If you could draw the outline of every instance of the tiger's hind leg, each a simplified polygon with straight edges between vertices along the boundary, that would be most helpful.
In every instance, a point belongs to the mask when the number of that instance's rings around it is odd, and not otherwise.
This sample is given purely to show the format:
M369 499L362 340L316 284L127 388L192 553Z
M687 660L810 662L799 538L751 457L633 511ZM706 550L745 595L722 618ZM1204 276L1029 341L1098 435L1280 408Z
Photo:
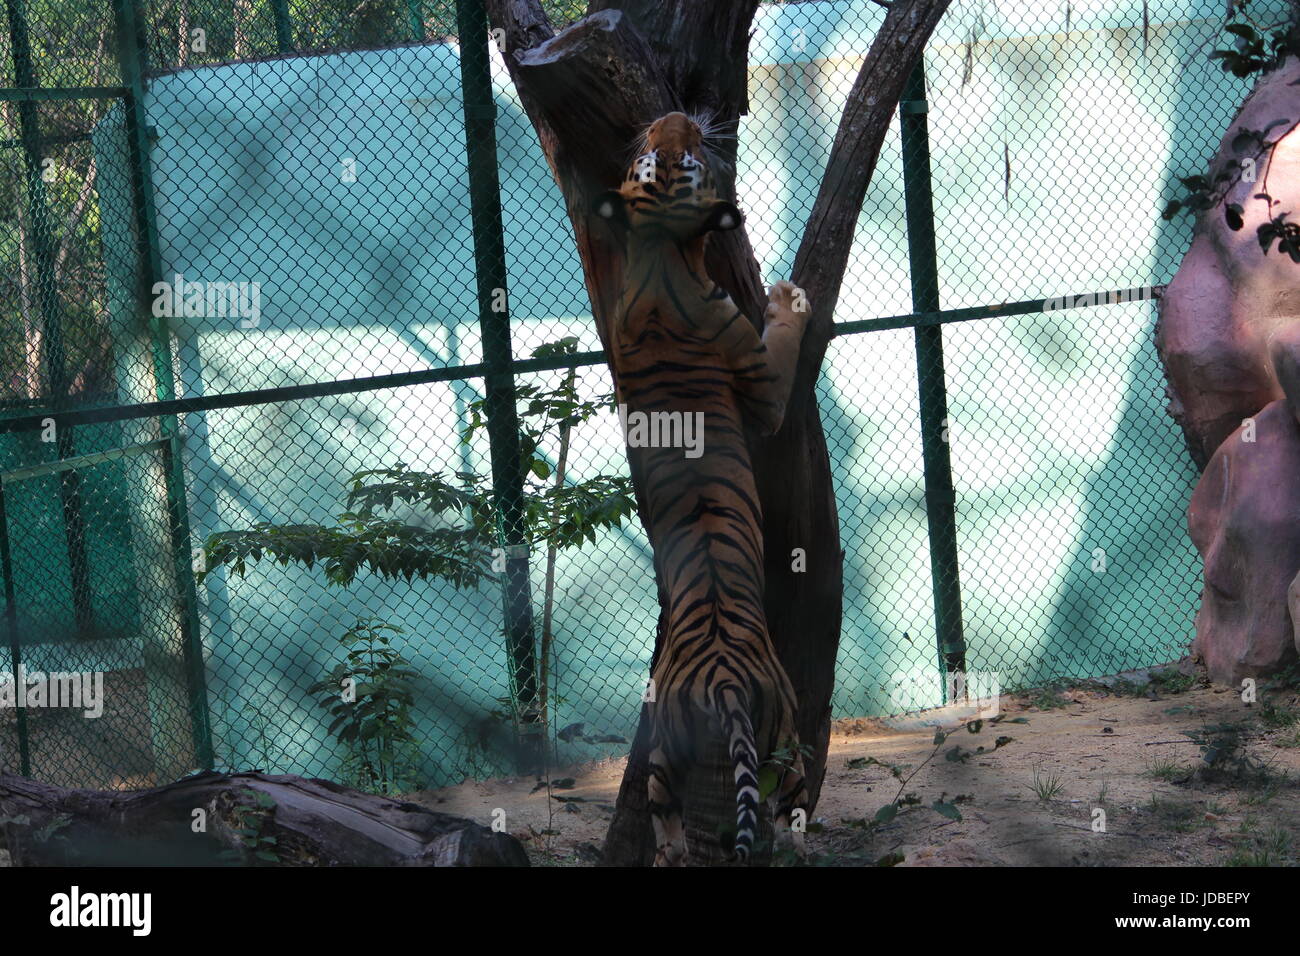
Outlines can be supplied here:
M806 814L809 797L806 785L804 764L796 743L794 757L768 802L773 814L775 834L775 846L776 850L790 849L800 861L806 858L805 833L807 822Z
M681 795L682 778L673 766L671 759L662 746L655 746L649 756L650 777L648 786L649 808L654 829L656 850L654 867L685 866L687 854Z

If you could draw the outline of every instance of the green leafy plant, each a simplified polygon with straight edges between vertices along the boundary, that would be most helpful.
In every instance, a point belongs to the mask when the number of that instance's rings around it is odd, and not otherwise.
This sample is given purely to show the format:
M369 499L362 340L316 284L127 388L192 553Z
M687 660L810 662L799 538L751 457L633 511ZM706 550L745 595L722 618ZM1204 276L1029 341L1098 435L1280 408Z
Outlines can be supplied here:
M1186 193L1168 202L1161 217L1168 222L1180 213L1195 214L1221 206L1227 224L1234 232L1244 227L1244 207L1239 203L1224 203L1228 191L1243 179L1248 170L1252 173L1261 160L1271 156L1278 142L1299 125L1300 120L1285 117L1273 120L1263 129L1238 129L1229 145L1234 156L1209 174L1178 177ZM1242 78L1276 69L1299 47L1291 26L1268 28L1254 22L1248 17L1248 0L1241 0L1230 7L1230 20L1223 29L1233 38L1233 47L1212 51L1210 58L1219 60L1224 69ZM1264 252L1268 253L1274 244L1295 262L1300 263L1300 227L1286 221L1286 213L1273 214L1274 201L1264 185L1252 198L1266 202L1271 217L1257 228L1257 237ZM1271 135L1279 126L1285 128L1281 134Z
M1224 26L1224 30L1233 38L1233 47L1213 50L1209 59L1219 60L1223 69L1237 77L1244 78L1260 72L1267 72L1277 68L1292 51L1294 44L1288 26L1271 28L1257 24L1248 16L1249 0L1242 0L1232 4L1230 12L1233 19Z
M349 586L363 568L390 578L442 578L461 588L475 585L487 574L492 560L483 493L474 488L475 476L462 474L463 487L455 487L438 476L415 472L400 464L394 468L359 472L352 476L347 510L334 526L261 522L246 530L216 532L208 536L204 544L205 567L195 574L200 583L217 566L228 566L236 577L247 574L247 565L268 556L284 567L293 562L311 569L320 564L329 585ZM374 514L381 501L390 505L398 498L422 503L433 516L467 511L470 520L464 526L424 528Z
M204 541L204 563L195 576L200 583L218 566L238 577L265 557L282 566L320 567L328 585L347 587L365 570L391 579L440 579L464 589L498 578L503 537L497 502L488 478L469 472L424 472L402 463L356 472L349 478L345 509L332 525L260 522L247 529L215 532ZM598 475L579 482L568 481L567 469L572 429L613 405L612 394L584 400L578 393L576 365L567 367L554 387L525 383L514 390L519 423L520 471L524 477L523 534L527 548L545 550L547 572L543 594L538 716L547 723L550 664L553 655L556 564L558 552L593 542L599 530L618 526L637 509L632 483L627 476ZM460 440L468 445L487 424L487 400L473 402ZM570 337L535 348L533 358L553 358L576 354L578 339ZM550 445L557 449L555 466L545 452Z
M253 805L241 804L233 810L233 832L238 836L244 851L242 855L237 851L231 850L223 851L221 857L228 862L241 862L245 859L251 860L254 865L264 864L275 865L280 862L278 840L274 832L274 817L277 805L273 797L263 791L253 791Z
M410 783L418 756L418 745L412 731L414 695L412 685L417 675L403 656L391 646L391 635L404 633L399 627L369 619L358 620L339 640L346 652L344 660L337 664L328 678L311 685L310 692L319 696L319 702L334 718L327 730L350 749L344 769L364 788L383 793L400 792ZM351 688L352 694L344 693L345 685Z
M872 757L856 758L848 763L852 769L874 765L885 767L899 783L899 789L891 801L878 809L874 816L860 824L872 830L891 822L903 811L923 805L923 800L915 793L904 793L908 784L938 753L951 735L941 729L936 729L933 741L933 749L923 762L909 773L896 766L884 763ZM955 744L946 752L945 759L951 762L964 761L975 755L992 752L1014 741L1010 736L998 736L991 748L981 746L972 751ZM962 816L958 805L970 798L958 795L951 800L945 800L946 794L942 794L928 805L929 809L950 820L961 822ZM971 735L981 733L985 722L982 718L961 725Z
M538 711L542 723L549 723L550 671L555 633L554 616L557 558L559 550L595 540L597 529L618 525L635 511L634 491L629 477L599 475L580 483L565 485L573 429L601 412L613 409L614 395L606 394L592 400L582 400L577 389L577 366L568 367L556 388L549 389L528 385L515 388L521 426L519 439L521 472L525 477L525 520L531 539L545 547L545 579L543 588L541 636L539 650ZM542 359L576 354L578 340L572 336L534 348L532 357ZM469 405L470 423L461 436L467 445L477 431L486 427L486 398ZM541 450L552 437L557 447L554 468Z

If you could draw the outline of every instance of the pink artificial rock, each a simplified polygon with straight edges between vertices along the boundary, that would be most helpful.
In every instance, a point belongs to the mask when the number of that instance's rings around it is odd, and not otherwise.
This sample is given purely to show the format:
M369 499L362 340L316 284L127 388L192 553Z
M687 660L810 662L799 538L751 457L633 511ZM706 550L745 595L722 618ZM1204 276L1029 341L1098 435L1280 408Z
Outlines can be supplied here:
M1274 246L1266 256L1257 240L1257 228L1284 210L1300 220L1300 135L1290 132L1300 118L1300 60L1292 57L1278 70L1260 79L1227 131L1211 167L1211 181L1221 170L1233 170L1234 180L1219 204L1200 215L1191 246L1162 297L1155 341L1166 371L1170 412L1182 427L1193 458L1202 466L1243 420L1283 396L1268 356L1268 341L1280 329L1300 317L1300 266ZM1225 219L1225 209L1233 203L1241 207L1242 228L1234 231ZM1247 130L1264 131L1262 143L1276 145L1271 154L1241 135ZM1255 157L1254 177L1239 164ZM1266 187L1275 202L1254 198Z
M1300 425L1286 400L1273 401L1226 438L1215 451L1192 496L1188 517L1189 533L1204 562L1204 582L1193 653L1202 659L1213 682L1237 685L1243 677L1263 676L1276 672L1296 658L1296 637L1288 604L1288 591L1300 570Z
M1293 323L1279 328L1269 341L1270 364L1293 416L1300 422L1300 323Z

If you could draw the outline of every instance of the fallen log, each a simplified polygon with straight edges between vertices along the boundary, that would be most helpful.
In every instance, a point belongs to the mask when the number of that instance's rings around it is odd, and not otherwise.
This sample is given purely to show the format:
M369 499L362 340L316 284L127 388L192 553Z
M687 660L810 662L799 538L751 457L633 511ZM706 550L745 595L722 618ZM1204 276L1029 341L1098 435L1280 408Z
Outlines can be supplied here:
M134 866L138 865L235 866L528 866L527 856L516 839L473 822L397 799L363 793L323 780L256 772L227 774L207 772L155 789L122 792L67 789L0 772L0 849L8 849L13 865Z

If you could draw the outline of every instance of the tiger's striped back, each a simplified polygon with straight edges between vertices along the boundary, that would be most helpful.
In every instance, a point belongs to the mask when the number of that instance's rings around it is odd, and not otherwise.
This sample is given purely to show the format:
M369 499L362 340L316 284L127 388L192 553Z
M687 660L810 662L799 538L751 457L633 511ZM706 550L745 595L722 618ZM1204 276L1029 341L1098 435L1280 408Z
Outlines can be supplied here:
M628 447L644 473L644 521L651 541L658 578L667 596L666 616L653 681L650 802L656 830L659 866L685 862L681 794L686 774L708 735L725 739L735 770L737 809L735 855L742 860L750 855L757 826L760 762L787 745L797 753L774 796L779 824L806 801L794 727L795 696L769 637L763 606L764 585L762 519L744 428L746 408L770 431L780 426L804 321L792 310L795 288L786 282L773 287L763 340L725 292L708 278L702 258L709 230L739 226L737 209L718 198L697 125L681 114L670 114L651 126L646 138L647 152L634 161L618 195L605 197L596 209L627 227L628 255L612 347L615 378L629 424L635 416L671 415L702 423L700 455L688 458L681 447Z

